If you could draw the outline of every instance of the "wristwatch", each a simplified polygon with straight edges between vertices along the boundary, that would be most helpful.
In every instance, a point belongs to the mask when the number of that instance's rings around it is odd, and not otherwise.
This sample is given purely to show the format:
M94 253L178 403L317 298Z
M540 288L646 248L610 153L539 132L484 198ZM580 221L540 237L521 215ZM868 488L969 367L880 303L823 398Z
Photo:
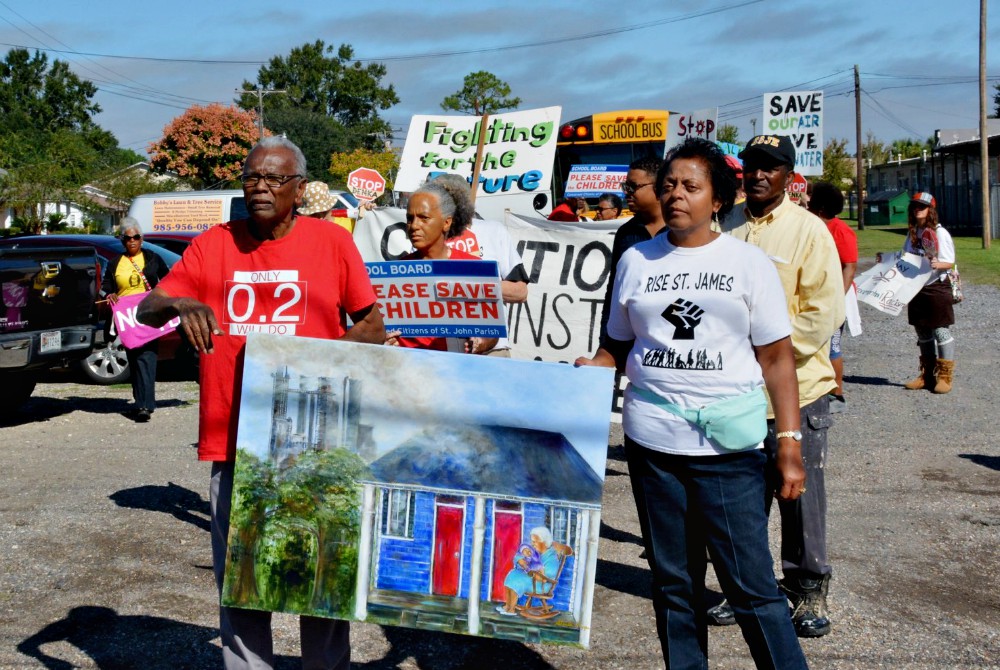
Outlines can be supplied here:
M776 439L787 437L792 437L795 441L800 442L802 441L802 434L800 430L790 430L788 431L777 432L775 435Z

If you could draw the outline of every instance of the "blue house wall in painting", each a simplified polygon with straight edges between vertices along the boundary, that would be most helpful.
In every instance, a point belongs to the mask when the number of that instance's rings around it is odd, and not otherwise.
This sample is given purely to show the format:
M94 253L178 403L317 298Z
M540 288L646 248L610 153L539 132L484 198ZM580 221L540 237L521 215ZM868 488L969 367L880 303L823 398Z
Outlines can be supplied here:
M542 526L550 529L556 542L568 545L578 555L576 520L578 509L599 509L603 481L561 434L543 431L497 426L458 426L424 431L371 463L380 494L373 579L375 588L422 594L446 594L468 599L471 580L475 497L485 498L485 522L480 601L501 600L498 590L506 573L512 569L515 545L528 541L531 529ZM569 555L563 567L553 604L556 609L568 610L572 602L576 568L575 555ZM506 515L505 532L499 539L509 555L494 555L498 535L495 521L498 514ZM435 555L439 561L454 561L454 574L435 565ZM520 522L516 529L509 524L515 518ZM442 528L449 527L447 538Z

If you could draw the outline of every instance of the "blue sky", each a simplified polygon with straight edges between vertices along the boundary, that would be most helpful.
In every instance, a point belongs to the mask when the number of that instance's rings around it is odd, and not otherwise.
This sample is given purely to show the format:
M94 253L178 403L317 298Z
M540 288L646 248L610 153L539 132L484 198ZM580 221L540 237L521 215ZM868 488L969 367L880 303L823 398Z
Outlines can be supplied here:
M380 452L393 448L426 425L457 423L514 426L563 433L600 478L604 477L613 381L612 370L601 368L576 368L564 364L523 361L460 354L263 335L250 336L244 374L243 397L238 434L238 446L260 455L266 454L271 425L272 371L286 364L293 379L290 386L298 388L298 376L340 378L347 376L361 380L361 423L373 426L373 438Z
M681 111L720 106L720 121L736 124L744 141L751 136L751 118L761 119L761 94L772 91L822 89L826 94L825 138L845 137L854 148L853 65L861 69L863 129L886 141L906 137L927 138L938 128L970 128L978 125L978 45L979 1L919 2L900 0L830 2L801 0L682 0L671 2L635 0L623 4L585 0L544 2L515 0L493 4L411 0L407 3L372 0L361 3L197 2L178 0L167 4L112 0L90 3L51 0L26 4L0 0L0 44L62 50L49 56L69 61L75 72L100 86L98 123L115 134L122 145L142 152L187 105L231 101L244 79L255 81L259 65L304 43L322 39L328 44L351 43L358 58L382 59L402 102L385 113L401 142L412 114L438 113L441 99L459 88L466 73L485 68L509 82L524 108L562 105L564 121L598 111L639 108ZM1000 78L1000 14L991 12L989 73ZM472 50L488 50L430 58L413 56ZM82 53L165 59L157 61L88 55Z

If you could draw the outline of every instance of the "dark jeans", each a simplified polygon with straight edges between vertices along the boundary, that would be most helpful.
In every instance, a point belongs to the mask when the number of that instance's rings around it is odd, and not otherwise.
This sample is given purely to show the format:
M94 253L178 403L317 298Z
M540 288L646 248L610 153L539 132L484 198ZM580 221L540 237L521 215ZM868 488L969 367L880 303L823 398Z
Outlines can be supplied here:
M667 454L643 448L626 436L625 441L631 481L647 556L653 576L653 603L665 665L672 670L708 670L705 596L706 550L758 668L802 669L808 668L788 613L788 602L777 590L768 543L767 518L762 500L765 488L764 468L767 457L758 449L723 455L690 457Z
M153 340L137 348L133 349L126 349L126 355L129 365L130 377L135 404L137 409L155 410L155 386L158 348L159 344L158 340Z
M825 489L825 470L828 452L828 429L832 423L829 413L829 397L825 396L801 408L801 430L803 437L801 448L806 472L806 492L794 501L778 503L781 519L781 548L782 568L786 576L792 571L808 578L816 578L833 572L827 557L826 534L827 501ZM780 478L774 466L777 446L773 421L768 421L768 434L763 442L768 456L766 503L768 512L776 490L780 485Z

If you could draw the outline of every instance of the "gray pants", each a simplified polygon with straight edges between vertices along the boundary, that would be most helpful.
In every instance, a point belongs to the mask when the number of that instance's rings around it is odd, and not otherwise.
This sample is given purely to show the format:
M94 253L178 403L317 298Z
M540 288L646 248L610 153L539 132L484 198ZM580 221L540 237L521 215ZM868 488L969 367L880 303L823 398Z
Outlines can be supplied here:
M274 663L270 612L220 606L220 631L223 650L224 667L228 670L270 670ZM349 622L318 617L300 616L300 639L303 670L348 670L350 666ZM213 462L210 487L211 531L214 575L221 594L225 567L234 469L234 463Z
M778 501L781 518L781 548L782 568L784 573L794 572L808 578L817 578L831 573L832 569L828 562L826 540L826 522L827 504L824 475L828 452L828 429L831 424L828 396L824 396L801 408L802 455L806 473L806 492L794 501ZM781 482L780 476L775 466L777 447L774 424L771 419L764 445L768 460L766 471L767 483L765 504L768 511Z

